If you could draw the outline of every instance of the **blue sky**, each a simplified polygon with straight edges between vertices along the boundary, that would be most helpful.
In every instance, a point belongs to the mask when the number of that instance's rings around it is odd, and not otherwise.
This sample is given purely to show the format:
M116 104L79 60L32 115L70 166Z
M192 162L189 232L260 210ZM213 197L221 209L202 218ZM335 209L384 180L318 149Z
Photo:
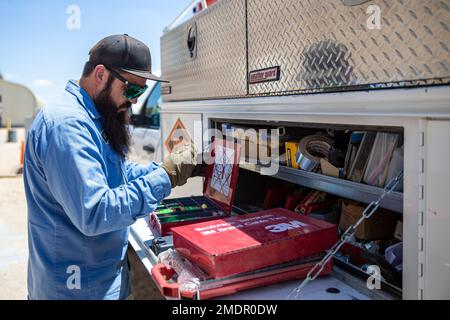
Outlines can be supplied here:
M84 64L87 60L89 49L102 38L109 35L126 33L146 43L150 48L152 56L152 66L154 71L160 70L160 39L163 29L173 21L189 4L190 0L84 0L0 0L0 71L5 79L26 85L45 103L52 103L58 96L58 92L63 89L68 79L79 79ZM66 23L74 17L73 12L66 13L70 5L77 5L80 11L80 29L69 29Z

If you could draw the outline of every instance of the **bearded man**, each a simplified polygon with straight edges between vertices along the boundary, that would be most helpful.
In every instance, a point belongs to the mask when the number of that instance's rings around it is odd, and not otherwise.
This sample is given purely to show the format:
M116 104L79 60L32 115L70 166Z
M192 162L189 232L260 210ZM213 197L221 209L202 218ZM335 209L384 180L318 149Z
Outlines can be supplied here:
M145 91L147 79L155 81L165 81L151 74L151 58L149 48L143 43L125 34L106 37L96 44L89 53L89 60L85 65L81 79L69 81L60 102L43 108L36 117L27 135L24 165L24 180L28 212L28 236L29 250L28 273L28 299L126 299L130 294L130 280L127 253L129 226L155 209L160 201L169 195L173 187L185 184L196 163L196 151L194 145L186 145L164 159L163 164L153 163L142 165L128 161L126 157L130 143L130 136L127 128L129 109Z

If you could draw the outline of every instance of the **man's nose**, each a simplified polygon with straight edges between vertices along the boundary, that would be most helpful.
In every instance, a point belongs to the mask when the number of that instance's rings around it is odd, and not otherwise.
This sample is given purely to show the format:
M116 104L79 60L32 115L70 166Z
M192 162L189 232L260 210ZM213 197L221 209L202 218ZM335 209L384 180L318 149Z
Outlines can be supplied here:
M136 104L138 100L138 98L133 98L135 99L129 100L131 103L132 104Z

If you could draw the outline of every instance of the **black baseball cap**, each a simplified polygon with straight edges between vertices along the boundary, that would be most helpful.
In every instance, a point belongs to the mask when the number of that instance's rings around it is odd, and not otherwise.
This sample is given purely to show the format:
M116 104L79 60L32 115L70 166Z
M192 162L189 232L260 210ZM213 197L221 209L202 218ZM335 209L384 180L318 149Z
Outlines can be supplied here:
M163 82L169 82L154 75L151 71L151 56L149 47L142 42L126 34L121 35L111 35L99 41L89 52L89 62L97 64L102 64L107 67L121 70L146 79Z

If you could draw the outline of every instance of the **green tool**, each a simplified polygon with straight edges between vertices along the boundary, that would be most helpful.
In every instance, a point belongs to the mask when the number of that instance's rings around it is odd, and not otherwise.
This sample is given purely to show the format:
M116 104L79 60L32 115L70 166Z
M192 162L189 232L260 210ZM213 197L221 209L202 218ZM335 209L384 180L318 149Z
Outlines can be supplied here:
M187 206L179 205L172 207L161 209L157 209L156 212L157 215L162 215L167 214L178 213L194 211L203 210L208 208L209 207L205 204L200 205L202 206Z

